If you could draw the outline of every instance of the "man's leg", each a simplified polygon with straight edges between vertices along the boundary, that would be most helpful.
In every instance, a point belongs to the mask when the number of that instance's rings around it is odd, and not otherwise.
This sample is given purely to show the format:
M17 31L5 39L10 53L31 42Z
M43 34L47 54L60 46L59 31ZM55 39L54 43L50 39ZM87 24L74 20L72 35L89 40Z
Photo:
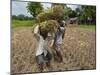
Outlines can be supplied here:
M58 61L61 62L63 61L61 51L61 46L62 45L58 44L56 46L56 53L58 57Z
M52 58L52 56L50 52L48 50L48 52L45 58L47 62L46 63L47 66L50 67L50 62Z
M40 54L42 55L36 56L36 60L39 68L41 72L42 71L43 71L44 62L45 62L43 55L44 54Z

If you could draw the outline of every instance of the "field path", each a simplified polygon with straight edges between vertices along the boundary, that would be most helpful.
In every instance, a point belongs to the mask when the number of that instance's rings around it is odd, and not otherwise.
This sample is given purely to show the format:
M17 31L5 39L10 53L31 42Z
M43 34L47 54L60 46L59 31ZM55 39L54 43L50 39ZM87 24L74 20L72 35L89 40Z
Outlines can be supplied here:
M53 60L55 59L52 59L51 64L52 67L50 68L45 67L44 72L49 71L61 71L68 70L66 71L71 70L78 70L82 69L80 70L89 69L95 69L96 67L95 56L96 58L96 48L95 43L96 45L95 34L95 30L81 29L83 28L75 27L68 27L67 29L66 27L66 32L65 37L63 41L62 48L63 59L63 63L59 63L55 61ZM11 43L12 44L11 51L11 55L12 61L11 60L12 65L11 66L12 70L11 68L12 73L20 73L35 72L39 72L34 56L35 56L35 50L36 44L37 44L35 39L32 33L32 31L30 27L21 27L23 28L19 27L21 28L16 28L12 29L12 30L11 34L12 32Z

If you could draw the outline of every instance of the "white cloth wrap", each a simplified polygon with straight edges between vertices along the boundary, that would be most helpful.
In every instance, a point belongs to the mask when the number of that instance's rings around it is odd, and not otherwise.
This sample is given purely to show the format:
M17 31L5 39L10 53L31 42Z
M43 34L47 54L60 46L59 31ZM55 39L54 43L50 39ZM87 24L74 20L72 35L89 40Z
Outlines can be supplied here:
M43 52L45 57L47 54L48 47L48 43L50 39L52 36L53 35L48 34L48 37L45 41L43 38L39 33L39 25L37 25L34 30L34 34L38 42L38 44L36 50L36 56L41 55ZM49 37L50 37L50 38L49 39Z

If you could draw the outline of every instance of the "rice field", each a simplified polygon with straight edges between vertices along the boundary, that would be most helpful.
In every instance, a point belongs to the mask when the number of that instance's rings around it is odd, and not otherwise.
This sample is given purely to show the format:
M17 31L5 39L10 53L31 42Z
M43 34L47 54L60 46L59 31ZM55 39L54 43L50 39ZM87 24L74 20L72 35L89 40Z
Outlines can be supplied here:
M61 50L63 57L63 61L64 62L60 63L54 60L54 57L51 61L51 66L50 68L46 67L45 68L43 72L61 71L79 70L83 70L94 69L96 68L96 42L95 38L96 40L95 34L96 36L95 29L90 29L78 27L66 27L66 31L62 46L62 50ZM37 66L35 58L35 49L37 42L32 33L32 28L30 27L15 27L17 28L13 28L11 32L12 36L11 37L11 46L12 44L11 51L11 72L14 73L27 73L31 72L32 73L36 72L40 72ZM52 52L52 49L49 50Z

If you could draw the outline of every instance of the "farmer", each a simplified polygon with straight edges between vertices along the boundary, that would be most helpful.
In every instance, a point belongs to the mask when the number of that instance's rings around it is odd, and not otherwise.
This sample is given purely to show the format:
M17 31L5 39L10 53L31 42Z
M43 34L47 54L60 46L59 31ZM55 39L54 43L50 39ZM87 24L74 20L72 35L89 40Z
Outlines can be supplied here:
M55 53L57 57L56 59L60 62L64 61L63 60L61 52L61 47L62 41L64 37L65 31L65 22L63 21L57 21L59 22L59 26L57 32L55 34L54 42L53 47L55 51Z
M50 61L52 57L50 51L48 49L48 43L52 38L53 40L54 35L50 33L48 27L47 30L42 31L39 26L40 25L37 25L34 30L34 34L35 36L38 41L38 45L36 51L36 60L41 71L43 70L43 67L45 63L49 68L50 66Z

